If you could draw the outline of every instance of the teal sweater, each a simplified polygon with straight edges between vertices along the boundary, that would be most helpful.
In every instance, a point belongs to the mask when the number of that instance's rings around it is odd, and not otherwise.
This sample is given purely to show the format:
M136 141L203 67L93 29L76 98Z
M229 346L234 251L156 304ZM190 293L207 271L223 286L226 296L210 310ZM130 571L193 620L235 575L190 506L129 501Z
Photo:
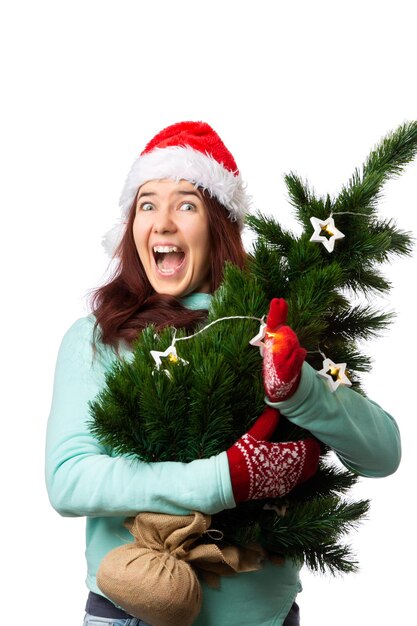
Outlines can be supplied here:
M210 515L235 506L226 453L186 464L175 462L145 463L129 457L116 456L102 447L90 433L86 423L89 417L88 404L104 385L106 372L116 358L114 352L105 346L93 352L92 337L95 318L88 316L77 321L65 335L58 354L51 411L48 423L46 454L46 482L52 506L63 516L87 516L86 552L87 564L87 588L99 594L95 576L101 559L112 549L133 539L123 525L124 519L141 511L180 514L198 510ZM395 421L375 403L342 386L333 394L308 364L304 364L299 388L291 398L275 405L288 419L310 431L333 448L346 466L364 476L380 477L395 472L400 460L400 437ZM281 626L300 587L298 566L288 562L279 566L267 562L261 571L222 579L219 591L204 587L203 609L194 626ZM195 293L183 301L188 308L208 308L210 296Z

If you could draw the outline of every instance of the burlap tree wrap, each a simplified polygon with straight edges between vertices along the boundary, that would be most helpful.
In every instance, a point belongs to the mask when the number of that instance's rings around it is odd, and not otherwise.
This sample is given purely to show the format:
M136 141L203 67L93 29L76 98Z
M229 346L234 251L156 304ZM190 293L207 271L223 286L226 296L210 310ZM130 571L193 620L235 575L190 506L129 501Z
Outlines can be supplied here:
M186 516L180 516L150 513L141 513L127 521L126 525L136 541L117 548L108 553L101 563L97 575L98 586L106 596L128 613L149 623L153 626L189 626L194 622L201 608L202 594L197 572L212 586L218 583L218 576L258 570L265 555L260 547L244 548L203 543L199 542L204 533L209 532L211 517L197 512Z

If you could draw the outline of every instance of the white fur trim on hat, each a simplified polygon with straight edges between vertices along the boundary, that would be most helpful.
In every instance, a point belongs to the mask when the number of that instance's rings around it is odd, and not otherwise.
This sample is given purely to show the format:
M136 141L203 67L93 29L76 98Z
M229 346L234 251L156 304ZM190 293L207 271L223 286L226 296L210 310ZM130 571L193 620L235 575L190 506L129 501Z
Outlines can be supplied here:
M246 192L246 185L239 174L235 174L226 168L209 154L204 154L188 146L172 146L164 148L156 148L150 152L139 157L134 163L128 175L121 195L119 204L122 212L122 221L118 224L104 236L103 245L107 253L112 256L123 235L124 225L137 192L141 185L150 180L170 179L178 181L182 179L189 181L205 189L223 205L229 212L231 220L239 222L242 228L244 217L248 214L251 204L251 198Z

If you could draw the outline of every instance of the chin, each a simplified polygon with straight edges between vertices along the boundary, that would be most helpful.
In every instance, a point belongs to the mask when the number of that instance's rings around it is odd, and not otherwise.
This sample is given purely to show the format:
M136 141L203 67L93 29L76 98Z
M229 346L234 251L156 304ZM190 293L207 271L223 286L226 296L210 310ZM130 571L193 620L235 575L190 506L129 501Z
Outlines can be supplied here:
M172 296L177 298L181 298L192 293L192 289L183 288L174 286L174 285L170 286L152 285L154 289L155 293L162 295L167 295Z

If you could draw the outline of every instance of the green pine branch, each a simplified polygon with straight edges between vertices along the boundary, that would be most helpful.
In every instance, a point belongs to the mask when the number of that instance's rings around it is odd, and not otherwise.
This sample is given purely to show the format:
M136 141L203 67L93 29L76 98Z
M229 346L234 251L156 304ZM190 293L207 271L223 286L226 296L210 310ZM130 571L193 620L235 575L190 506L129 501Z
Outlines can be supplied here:
M340 338L347 341L367 340L378 337L381 333L387 329L395 317L394 312L379 312L375 308L368 305L357 305L346 309L340 308L331 318L329 322L329 334L336 340Z
M359 521L364 519L369 509L369 501L347 502L335 496L328 496L304 503L291 504L283 517L279 515L270 516L269 522L262 527L262 544L274 553L283 554L288 558L299 560L301 553L305 563L311 570L324 572L327 568L332 574L337 571L345 573L356 570L357 564L351 557L351 552L347 547L340 544L342 537L353 529L357 528Z
M356 484L358 480L358 475L344 468L334 465L329 459L327 447L325 447L324 452L320 460L319 468L319 472L308 481L297 486L291 493L286 496L286 500L308 502L314 499L332 497L336 498L347 494Z
M347 186L344 186L335 203L335 211L367 212L371 217L377 209L377 204L380 199L383 186L389 179L399 176L406 166L415 158L417 151L417 122L406 122L394 131L387 134L369 155L361 170L355 170Z

